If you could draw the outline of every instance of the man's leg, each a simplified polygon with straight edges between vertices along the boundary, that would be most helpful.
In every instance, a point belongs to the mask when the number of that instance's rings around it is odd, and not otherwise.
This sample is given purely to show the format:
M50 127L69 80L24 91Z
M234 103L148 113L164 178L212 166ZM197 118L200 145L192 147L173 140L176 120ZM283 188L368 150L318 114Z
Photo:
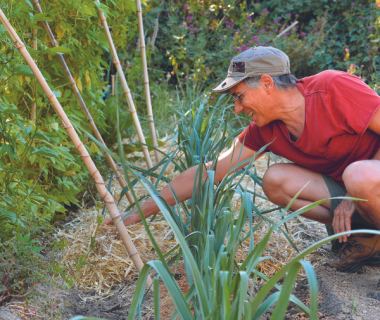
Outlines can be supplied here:
M295 211L307 205L319 200L330 198L330 193L321 174L299 166L294 164L276 164L269 167L264 175L262 185L264 192L268 199L278 205L283 207L287 206L294 196L307 184L307 185L292 205L290 210ZM325 224L331 227L332 223L332 217L330 214L330 208L331 202L328 200L301 215L305 217Z
M286 206L298 191L309 181L309 183L294 203L291 209L296 210L308 204L322 199L332 197L322 175L311 171L293 164L276 164L269 168L263 178L263 189L269 199L280 206ZM326 263L340 271L349 272L355 272L363 265L380 265L380 236L368 234L355 234L349 238L348 242L340 250L334 260ZM372 223L380 220L380 216L376 214L379 204L376 197L370 198L369 192L376 195L380 188L376 179L371 179L366 175L371 175L371 173L367 170L372 169L373 176L380 175L380 170L376 171L372 164L364 163L356 163L362 166L353 165L349 166L350 171L345 171L344 182L350 182L350 187L349 192L351 196L362 198L366 197L371 203L365 208L360 204L360 212L365 212L362 216L368 221ZM318 206L307 212L303 216L326 224L331 226L332 222L332 213L330 216L330 211L331 201L326 201L322 205ZM358 170L364 170L367 174L361 179L356 179L360 175ZM372 188L377 188L375 192Z
M348 166L344 172L343 176L343 180L350 196L366 200L368 201L355 201L355 207L363 218L375 226L380 231L380 160L361 160L363 161L358 161Z

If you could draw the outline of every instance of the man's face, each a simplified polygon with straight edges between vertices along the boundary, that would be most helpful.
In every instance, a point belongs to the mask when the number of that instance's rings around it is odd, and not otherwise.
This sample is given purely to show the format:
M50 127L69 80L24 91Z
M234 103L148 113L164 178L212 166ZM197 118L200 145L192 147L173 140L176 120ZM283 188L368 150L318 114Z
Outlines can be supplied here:
M239 97L240 102L235 100L235 113L239 114L243 112L251 117L251 120L256 122L256 124L260 127L270 122L271 121L266 113L268 109L266 107L269 101L267 91L263 87L265 86L261 84L258 89L252 89L247 87L247 85L242 82L230 89L230 93L236 97L241 93Z

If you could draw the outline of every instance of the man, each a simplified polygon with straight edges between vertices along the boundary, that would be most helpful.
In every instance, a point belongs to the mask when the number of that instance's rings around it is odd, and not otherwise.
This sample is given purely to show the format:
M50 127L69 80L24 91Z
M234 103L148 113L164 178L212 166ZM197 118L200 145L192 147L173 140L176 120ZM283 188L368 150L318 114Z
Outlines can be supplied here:
M215 171L216 181L220 181L236 164L254 156L259 149L268 143L272 142L266 150L288 159L295 163L271 165L265 173L262 184L266 196L275 204L285 207L302 187L309 183L290 208L296 210L318 200L341 196L360 198L368 201L337 200L327 201L303 214L304 217L321 222L333 228L335 233L361 228L380 229L380 97L356 76L344 72L328 70L316 75L299 80L290 74L290 66L289 59L285 53L273 47L254 47L234 57L231 61L227 77L214 91L220 93L231 93L235 101L235 112L250 115L252 122L239 137L232 148L219 157ZM355 272L364 264L380 264L380 236L362 234L349 237L345 236L339 239L340 243L345 242L335 260L327 263L341 271ZM175 178L171 184L180 200L184 201L192 196L193 183L197 167L192 167ZM142 205L143 213L147 217L159 211L152 199ZM175 204L170 188L166 187L161 193L171 206ZM140 221L139 213L135 212L124 220L126 226Z

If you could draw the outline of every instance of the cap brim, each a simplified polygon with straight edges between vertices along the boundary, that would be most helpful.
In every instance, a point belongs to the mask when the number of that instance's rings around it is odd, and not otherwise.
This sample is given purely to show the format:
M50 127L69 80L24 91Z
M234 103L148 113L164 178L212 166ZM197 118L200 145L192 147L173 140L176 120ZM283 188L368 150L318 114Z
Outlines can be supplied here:
M230 89L248 77L249 76L245 76L241 77L227 77L220 85L213 89L212 89L214 92L223 94L224 93L228 93Z

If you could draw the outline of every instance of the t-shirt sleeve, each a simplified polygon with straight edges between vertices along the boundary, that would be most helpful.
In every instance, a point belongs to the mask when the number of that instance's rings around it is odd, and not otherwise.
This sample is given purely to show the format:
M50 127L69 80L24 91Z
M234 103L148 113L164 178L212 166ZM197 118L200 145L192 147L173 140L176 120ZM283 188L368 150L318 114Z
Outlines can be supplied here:
M256 151L260 150L265 144L260 134L259 129L255 122L251 122L251 124L247 127L244 130L238 137L240 142L250 149Z
M331 111L339 126L343 131L352 134L356 134L360 135L364 133L368 127L375 113L380 106L380 98L378 94L367 85L358 77L347 73L342 73L333 78L327 90L328 90L330 96L332 109Z

